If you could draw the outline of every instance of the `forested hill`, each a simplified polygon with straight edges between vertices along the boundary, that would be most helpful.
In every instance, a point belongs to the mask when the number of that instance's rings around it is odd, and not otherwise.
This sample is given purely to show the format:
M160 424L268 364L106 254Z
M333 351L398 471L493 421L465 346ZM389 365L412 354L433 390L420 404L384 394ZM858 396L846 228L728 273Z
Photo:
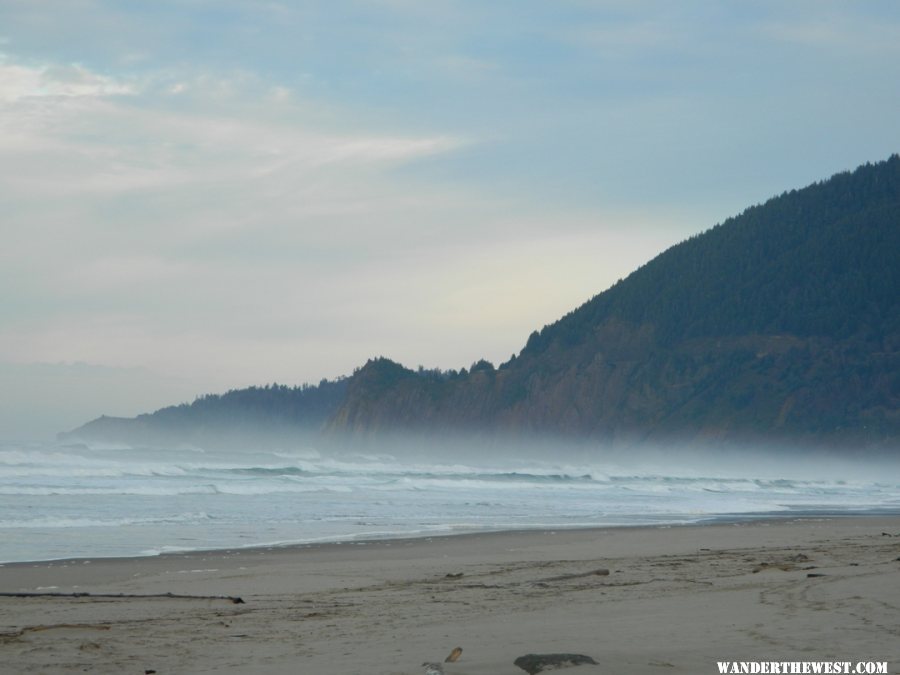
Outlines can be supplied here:
M530 339L525 352L536 353L557 339L573 344L589 338L592 327L614 317L634 324L653 324L657 340L668 345L690 338L740 335L749 333L846 338L860 333L875 338L898 332L900 293L900 156L895 155L883 163L865 166L802 189L784 193L668 250L611 288Z
M598 439L762 439L897 446L900 442L900 157L896 156L774 198L673 247L556 322L532 333L521 353L497 368L483 360L462 371L412 371L386 359L373 359L346 380L298 391L282 389L236 392L130 420L99 419L75 432L83 438L105 431L124 438L142 428L173 429L173 436L226 427L238 420L322 430L329 436L369 436L389 432L549 433Z
M392 428L469 429L548 432L602 438L773 438L883 444L900 438L900 156L889 159L774 198L672 248L555 323L531 335L521 353L497 369L481 366L466 374L392 376L389 387L375 374L388 369L373 362L350 382L347 399L331 421L330 429L366 433Z
M133 418L100 417L71 432L60 434L62 439L86 440L147 445L163 444L168 445L241 443L248 439L277 442L286 438L296 439L298 435L315 436L345 398L347 386L346 378L335 381L322 380L317 386L290 387L276 384L229 391L222 395L210 394L198 398L192 403L167 407L150 414L143 414Z

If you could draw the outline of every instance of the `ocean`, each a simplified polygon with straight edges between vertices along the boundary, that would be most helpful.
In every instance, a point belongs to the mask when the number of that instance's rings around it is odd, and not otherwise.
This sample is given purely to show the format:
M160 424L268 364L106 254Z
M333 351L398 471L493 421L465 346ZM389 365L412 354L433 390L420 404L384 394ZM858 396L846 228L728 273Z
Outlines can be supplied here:
M530 528L555 529L593 526L668 525L768 516L900 513L900 473L877 470L868 475L811 476L807 466L802 480L761 462L756 471L688 467L662 468L651 463L486 460L463 462L403 459L389 454L326 455L311 448L229 451L194 448L164 449L32 443L0 443L0 562L149 555L180 551L374 539Z

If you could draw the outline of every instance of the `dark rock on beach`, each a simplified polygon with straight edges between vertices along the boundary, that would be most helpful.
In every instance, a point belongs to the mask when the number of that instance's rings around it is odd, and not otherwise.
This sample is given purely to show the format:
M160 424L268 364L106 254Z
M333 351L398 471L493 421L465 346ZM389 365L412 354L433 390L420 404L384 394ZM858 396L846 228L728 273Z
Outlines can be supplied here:
M515 665L531 675L535 675L545 671L587 664L598 664L595 660L589 656L578 654L571 654L562 653L558 654L530 654L519 657L514 662Z

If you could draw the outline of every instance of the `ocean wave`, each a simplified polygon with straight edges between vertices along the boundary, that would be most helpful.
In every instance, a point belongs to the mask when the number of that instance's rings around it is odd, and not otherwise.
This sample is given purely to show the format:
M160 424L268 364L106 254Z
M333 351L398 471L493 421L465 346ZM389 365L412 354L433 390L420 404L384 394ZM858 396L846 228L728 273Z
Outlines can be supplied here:
M132 496L159 497L205 495L241 495L248 496L287 493L304 494L326 494L349 493L358 490L356 486L334 485L302 484L285 482L265 481L229 482L224 481L212 483L155 483L151 482L136 484L42 486L28 485L0 485L0 496L69 496L76 497L99 496Z
M870 480L846 473L823 479L803 474L764 475L771 467L741 474L720 473L708 465L679 467L613 465L602 462L507 460L425 462L400 459L387 455L327 456L308 449L242 452L166 450L0 445L0 558L37 559L106 552L110 555L132 555L141 552L266 545L268 541L299 543L413 536L469 531L692 522L724 515L739 518L762 514L829 513L900 509L900 481L884 470Z
M95 518L83 517L47 517L19 520L0 520L0 529L34 529L38 530L47 529L72 528L123 527L138 525L156 525L198 523L210 520L210 516L204 512L152 517Z

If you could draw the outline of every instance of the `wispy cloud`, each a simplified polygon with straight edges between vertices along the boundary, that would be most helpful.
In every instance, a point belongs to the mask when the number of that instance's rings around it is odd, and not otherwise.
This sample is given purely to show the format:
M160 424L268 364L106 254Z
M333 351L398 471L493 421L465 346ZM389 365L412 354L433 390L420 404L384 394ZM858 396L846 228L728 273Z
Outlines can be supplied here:
M5 131L0 142L16 159L1 166L8 188L36 196L78 195L87 192L96 196L197 185L232 185L284 173L296 179L314 172L371 170L448 152L460 147L462 140L446 136L414 137L321 131L303 120L303 109L293 103L286 88L278 89L255 105L247 105L246 78L201 77L169 84L152 79L125 84L79 67L28 66L6 63L0 66L0 128ZM191 93L187 106L168 100L170 94ZM250 81L254 94L260 85Z
M34 66L10 62L8 57L0 55L0 103L16 102L22 99L41 97L103 97L135 94L135 89L133 84L93 72L79 64Z
M117 364L137 363L162 369L180 351L179 368L213 373L202 363L216 344L236 346L248 324L278 333L282 313L289 312L290 339L300 343L316 321L331 335L345 331L343 316L336 322L322 318L360 291L355 285L335 281L348 273L342 260L380 249L385 238L416 247L434 212L446 211L451 198L439 191L411 191L392 174L398 166L450 153L469 141L445 135L406 135L320 128L287 88L274 88L248 76L198 75L174 81L157 73L125 84L78 67L78 78L55 76L59 68L26 66L5 62L9 94L0 103L0 143L5 157L0 166L0 195L14 207L3 222L2 286L30 310L9 314L0 330L0 350L18 361L84 360ZM193 334L198 350L187 349L186 333ZM229 318L236 307L246 308L238 317ZM303 289L286 295L283 289Z

